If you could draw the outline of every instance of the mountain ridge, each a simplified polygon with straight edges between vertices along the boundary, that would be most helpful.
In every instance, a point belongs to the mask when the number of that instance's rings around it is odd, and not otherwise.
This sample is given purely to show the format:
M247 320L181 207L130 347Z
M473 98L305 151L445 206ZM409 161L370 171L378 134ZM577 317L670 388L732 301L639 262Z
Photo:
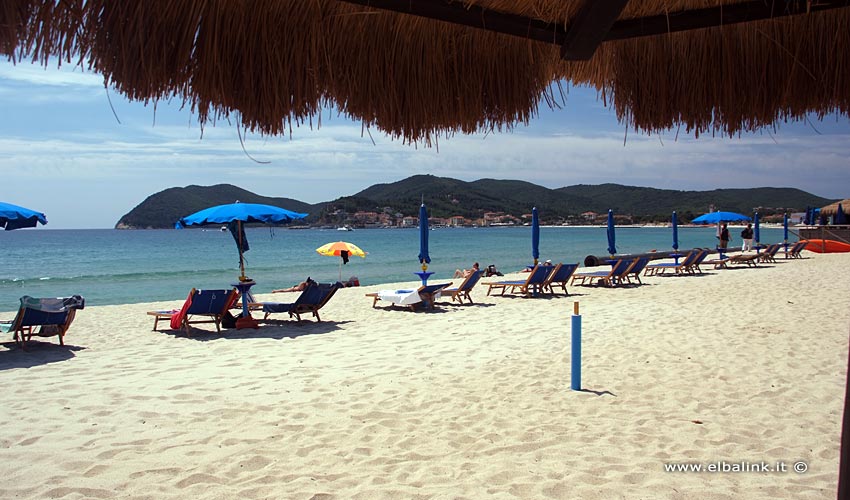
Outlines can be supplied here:
M716 189L708 191L691 191L649 188L608 183L596 185L579 184L552 189L521 180L478 179L470 182L430 175L415 175L396 182L375 184L357 193L330 201L312 204L290 198L263 196L229 184L201 186L172 187L151 195L118 220L115 227L121 229L171 228L179 218L211 206L239 201L281 206L290 210L309 213L305 223L313 225L348 224L350 215L358 211L390 213L396 216L417 216L420 203L424 200L432 217L446 218L454 216L477 219L487 212L501 212L518 216L529 213L534 205L539 209L543 223L561 223L571 221L586 212L606 213L609 208L619 215L628 216L635 222L666 221L675 209L683 223L709 210L712 205L718 209L750 214L756 207L764 215L788 211L802 211L808 206L823 206L835 201L793 188L768 187Z

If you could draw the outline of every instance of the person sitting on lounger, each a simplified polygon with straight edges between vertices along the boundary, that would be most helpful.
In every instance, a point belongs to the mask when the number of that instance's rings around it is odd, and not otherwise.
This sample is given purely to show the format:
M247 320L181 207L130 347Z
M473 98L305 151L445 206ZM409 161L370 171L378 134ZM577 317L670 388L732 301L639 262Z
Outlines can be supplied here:
M453 278L466 278L474 272L479 270L479 263L475 262L472 267L473 268L467 269L456 269Z
M294 286L288 288L280 289L273 290L272 293L287 292L292 292L303 291L309 284L313 284L316 282L309 277L308 277L306 281L301 282Z

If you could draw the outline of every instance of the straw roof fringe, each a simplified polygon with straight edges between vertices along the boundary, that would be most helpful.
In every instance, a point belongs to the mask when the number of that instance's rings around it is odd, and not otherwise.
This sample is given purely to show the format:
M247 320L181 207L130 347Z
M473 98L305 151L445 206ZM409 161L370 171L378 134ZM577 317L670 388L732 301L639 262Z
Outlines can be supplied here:
M177 97L194 110L202 124L233 115L248 130L271 135L284 134L301 124L319 125L322 107L334 104L343 114L405 140L429 143L440 135L509 129L534 117L540 104L557 105L559 80L595 87L621 120L638 130L657 131L681 125L690 132L736 134L782 121L803 119L807 114L850 113L850 62L845 55L850 44L850 8L701 30L604 43L587 62L562 62L558 46L423 18L377 10L334 0L61 0L4 0L0 5L0 51L10 59L79 64L103 74L106 82L128 97L146 103ZM464 3L524 16L566 27L583 3L577 0L469 0ZM631 1L620 16L624 19L739 2L730 0Z
M823 215L833 215L837 212L839 203L842 207L842 211L847 215L850 214L850 199L844 199L844 200L832 203L820 209L820 213Z

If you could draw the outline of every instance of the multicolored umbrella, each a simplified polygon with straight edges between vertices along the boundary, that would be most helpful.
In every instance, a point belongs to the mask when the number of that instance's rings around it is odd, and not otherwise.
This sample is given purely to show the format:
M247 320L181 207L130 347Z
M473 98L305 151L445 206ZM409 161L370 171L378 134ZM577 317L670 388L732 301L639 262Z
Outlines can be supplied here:
M349 257L354 256L365 258L367 253L361 249L355 244L343 241L334 242L328 243L316 249L316 252L324 256L332 256L341 257L339 268L339 281L341 281L341 266L348 263Z
M11 230L23 228L36 227L38 223L47 224L47 220L45 214L29 209L8 203L0 202L0 226L7 230Z

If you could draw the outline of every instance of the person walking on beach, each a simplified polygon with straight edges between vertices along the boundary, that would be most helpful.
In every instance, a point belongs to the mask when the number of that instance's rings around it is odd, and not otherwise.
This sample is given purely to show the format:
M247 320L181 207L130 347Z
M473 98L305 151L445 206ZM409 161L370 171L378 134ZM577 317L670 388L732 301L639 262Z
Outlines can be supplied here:
M720 233L719 240L720 238L719 248L726 249L730 240L730 237L727 225L726 223L722 223Z
M752 224L747 224L746 228L742 230L741 235L743 242L742 249L742 253L753 249L752 243L753 241L753 233Z

